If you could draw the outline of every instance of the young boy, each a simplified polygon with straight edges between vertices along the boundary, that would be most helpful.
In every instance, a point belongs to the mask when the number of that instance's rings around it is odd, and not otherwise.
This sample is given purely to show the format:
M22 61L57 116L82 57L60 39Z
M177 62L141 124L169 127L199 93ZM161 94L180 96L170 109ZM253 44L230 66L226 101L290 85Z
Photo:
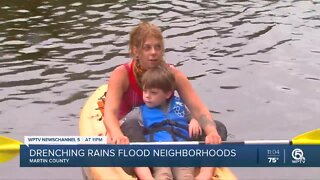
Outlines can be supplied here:
M173 74L167 66L168 65L161 65L155 68L149 69L143 76L141 82L143 89L143 99L145 104L139 107L141 117L145 130L145 138L147 142L160 142L183 141L191 140L192 137L196 137L202 134L201 127L195 119L190 120L188 111L179 97L174 96L175 85L175 78ZM189 180L194 179L194 167L153 167L153 175L155 179L187 179ZM210 177L205 178L211 178L214 168L204 168L197 178L201 178L210 174ZM135 172L139 178L139 171L144 168L135 168ZM202 173L206 175L201 175Z

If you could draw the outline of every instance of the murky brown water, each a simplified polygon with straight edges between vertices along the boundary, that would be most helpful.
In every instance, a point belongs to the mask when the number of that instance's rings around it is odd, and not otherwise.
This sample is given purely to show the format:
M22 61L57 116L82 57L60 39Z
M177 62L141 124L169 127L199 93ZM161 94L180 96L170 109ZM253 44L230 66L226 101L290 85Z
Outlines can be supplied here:
M164 33L167 51L166 56L167 61L176 65L189 77L200 96L215 114L215 118L225 123L229 131L231 140L272 139L290 139L296 135L319 127L320 103L320 0L293 1L244 1L236 0L212 1L208 0L186 1L101 1L97 0L87 1L29 1L5 0L0 2L0 103L0 134L20 140L26 135L77 135L80 108L93 90L107 81L113 68L120 64L128 61L128 33L140 20L148 20L160 26ZM0 179L80 179L81 175L79 168L19 168L19 159L0 165ZM320 168L232 168L240 179L318 179L320 175Z

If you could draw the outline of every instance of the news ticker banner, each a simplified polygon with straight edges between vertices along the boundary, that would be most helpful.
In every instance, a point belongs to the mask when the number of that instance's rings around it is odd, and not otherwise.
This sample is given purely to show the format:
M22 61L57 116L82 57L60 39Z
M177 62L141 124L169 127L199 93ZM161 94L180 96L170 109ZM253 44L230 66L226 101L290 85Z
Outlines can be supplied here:
M20 167L119 167L143 167L141 166L159 167L163 166L170 167L202 167L206 166L219 167L320 167L320 145L251 145L231 144L209 145L200 145L180 144L182 145L154 144L150 145L146 144L142 145L109 145L105 143L106 141L105 137L47 137L42 136L37 139L28 139L27 143L21 145L20 154Z

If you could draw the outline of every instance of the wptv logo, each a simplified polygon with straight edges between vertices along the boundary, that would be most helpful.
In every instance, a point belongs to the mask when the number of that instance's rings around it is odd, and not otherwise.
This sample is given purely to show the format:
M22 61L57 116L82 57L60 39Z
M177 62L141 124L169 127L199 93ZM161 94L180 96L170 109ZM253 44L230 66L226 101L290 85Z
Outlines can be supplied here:
M302 149L298 148L294 148L296 149L292 150L291 156L292 154L292 163L296 164L298 163L300 164L305 163L306 160L304 156L304 151L303 153Z

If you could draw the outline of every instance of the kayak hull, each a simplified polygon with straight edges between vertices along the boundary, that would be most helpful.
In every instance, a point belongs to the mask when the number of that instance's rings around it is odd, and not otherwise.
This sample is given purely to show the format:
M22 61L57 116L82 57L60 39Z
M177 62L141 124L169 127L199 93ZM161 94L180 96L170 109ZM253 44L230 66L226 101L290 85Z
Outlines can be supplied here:
M107 134L106 129L103 123L102 114L98 106L98 100L104 95L108 88L107 84L99 86L95 91L87 100L81 110L80 117L79 126L80 136L103 136ZM105 180L110 179L114 180L115 179L135 180L136 178L128 174L120 167L85 167L87 168L82 168L82 172L84 179ZM213 180L236 180L237 178L229 168L216 168L215 174L212 177Z

